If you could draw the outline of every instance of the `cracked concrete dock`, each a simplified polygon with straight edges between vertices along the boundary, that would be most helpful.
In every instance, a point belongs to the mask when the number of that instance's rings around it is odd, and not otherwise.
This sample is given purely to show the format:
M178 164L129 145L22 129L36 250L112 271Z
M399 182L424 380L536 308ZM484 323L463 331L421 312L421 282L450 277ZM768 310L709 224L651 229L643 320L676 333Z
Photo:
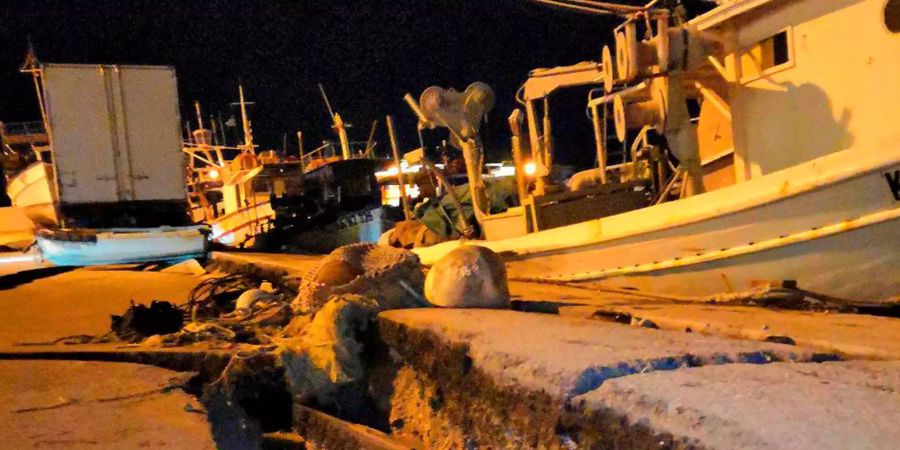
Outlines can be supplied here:
M294 417L295 430L307 432L304 445L329 442L341 448L378 443L385 448L410 448L416 441L428 448L794 448L888 448L896 442L900 400L900 320L866 315L813 313L703 304L581 287L512 282L510 286L517 311L438 309L396 310L382 313L377 320L377 348L389 357L370 362L373 375L369 392L383 408L385 427L380 432L330 418L308 408ZM156 298L181 302L201 277L180 274L79 269L28 279L12 289L0 290L0 304L15 320L0 331L0 357L31 361L0 361L13 377L42 364L85 364L87 368L71 371L73 379L93 379L98 370L116 380L125 377L144 382L151 389L162 390L158 381L174 372L155 367L159 374L136 376L121 367L145 367L128 363L33 361L38 358L143 362L184 371L206 371L207 378L220 371L236 349L212 349L195 346L152 349L116 344L17 346L16 341L47 341L67 334L103 334L109 327L109 314L122 312L131 299L145 302ZM249 254L216 254L214 263L223 270L280 278L283 285L295 283L318 259L308 256ZM156 411L136 408L123 410L160 429L191 435L201 449L209 438L197 429L179 430L203 414L166 409L180 424L156 424ZM612 313L650 320L661 329L638 327L606 320ZM41 391L4 381L1 396L28 392L22 399ZM68 400L56 400L67 407L48 410L46 427L54 428L53 420L69 420L48 411L68 409ZM769 336L789 336L797 346L763 342ZM125 429L128 443L145 444L141 434ZM80 407L107 405L86 394ZM190 396L174 389L158 400L170 401L173 394ZM74 448L84 438L72 431ZM38 407L55 406L50 400L40 400ZM11 426L2 424L0 434L7 433Z
M518 308L533 312L431 309L386 311L379 316L379 334L394 359L388 405L392 434L417 439L430 448L486 447L545 448L888 448L898 440L893 425L900 420L898 383L900 351L900 320L866 315L769 310L761 308L715 305L580 287L511 282L510 289ZM662 329L640 328L598 319L598 311L648 319ZM280 256L277 262L260 255L245 259L238 271L254 271L253 266L290 265L290 257ZM762 342L773 336L789 337L797 346ZM291 271L302 272L307 257ZM888 362L854 361L880 359Z

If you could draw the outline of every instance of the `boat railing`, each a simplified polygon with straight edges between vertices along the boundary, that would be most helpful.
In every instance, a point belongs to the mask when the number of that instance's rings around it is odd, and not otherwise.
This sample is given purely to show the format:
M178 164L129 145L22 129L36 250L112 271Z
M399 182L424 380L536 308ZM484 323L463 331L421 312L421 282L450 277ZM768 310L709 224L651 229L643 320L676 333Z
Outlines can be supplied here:
M5 135L12 136L38 135L46 133L43 122L39 121L31 121L29 122L18 122L6 123L0 122L0 129Z
M316 149L307 153L302 156L303 167L310 167L314 161L331 160L334 158L338 158L340 154L338 148L334 142L328 141ZM363 141L351 141L349 143L352 158L363 157L367 157L365 150L369 142Z

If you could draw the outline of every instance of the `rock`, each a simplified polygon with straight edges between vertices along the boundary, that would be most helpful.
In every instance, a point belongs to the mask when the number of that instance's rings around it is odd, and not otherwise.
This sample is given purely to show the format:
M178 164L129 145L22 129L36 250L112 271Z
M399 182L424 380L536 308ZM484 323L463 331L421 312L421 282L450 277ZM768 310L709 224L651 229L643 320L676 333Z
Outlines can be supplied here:
M289 389L295 400L303 404L314 404L337 408L354 408L354 402L363 402L364 393L365 365L361 355L365 347L357 335L367 328L379 310L378 305L375 301L354 295L334 296L318 311L299 337L286 342L279 352Z
M496 253L484 247L471 245L457 248L440 259L431 269L426 277L425 294L428 301L437 306L463 308L510 308L510 302L507 276L504 262Z
M282 336L287 337L299 337L304 329L312 322L312 314L303 314L294 316L289 323L282 331Z

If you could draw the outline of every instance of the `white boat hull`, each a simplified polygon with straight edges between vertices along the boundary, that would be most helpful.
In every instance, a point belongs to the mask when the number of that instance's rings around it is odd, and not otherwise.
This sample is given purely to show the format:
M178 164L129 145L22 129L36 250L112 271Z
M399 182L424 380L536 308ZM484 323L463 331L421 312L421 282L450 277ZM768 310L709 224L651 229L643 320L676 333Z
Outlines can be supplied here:
M275 219L275 213L268 200L266 200L215 219L209 222L212 232L211 237L213 241L227 246L244 248L253 246L257 237L270 229L270 223Z
M50 234L38 235L37 242L44 258L57 266L80 266L137 263L157 261L178 261L204 255L206 250L206 237L200 227L179 227L177 228L97 230L96 238L89 241L80 241L57 239Z
M763 281L796 280L803 289L855 300L887 301L900 293L900 201L888 178L900 175L900 153L848 150L713 192L592 221L493 242L477 242L506 256L509 274L512 278L563 281L603 281L604 285L687 295L703 295L746 290ZM459 243L449 243L416 251L426 264L432 263Z
M56 225L58 221L56 214L56 207L58 199L52 180L52 165L42 162L38 162L31 165L7 182L7 194L11 200L14 207L21 208L34 223Z

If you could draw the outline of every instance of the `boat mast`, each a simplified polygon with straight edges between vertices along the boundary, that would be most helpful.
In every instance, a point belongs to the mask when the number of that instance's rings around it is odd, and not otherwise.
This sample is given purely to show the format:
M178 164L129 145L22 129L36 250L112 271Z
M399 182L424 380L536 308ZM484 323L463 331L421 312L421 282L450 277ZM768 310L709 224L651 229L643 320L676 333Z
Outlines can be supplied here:
M244 137L244 143L245 151L253 152L253 147L254 149L251 125L247 115L246 104L242 84L239 84L239 98L242 121Z
M330 115L333 121L333 127L339 138L342 152L342 159L347 160L351 158L351 154L345 124L339 113L334 112L331 106L322 84L318 82L318 86Z
M49 140L51 134L49 118L48 117L43 92L42 83L43 71L41 63L36 57L32 43L29 36L28 41L28 51L24 62L20 69L20 73L28 73L32 75L36 94L43 124Z
M200 102L195 100L195 103L194 103L196 115L198 122L198 129L204 129L202 115L201 111Z

